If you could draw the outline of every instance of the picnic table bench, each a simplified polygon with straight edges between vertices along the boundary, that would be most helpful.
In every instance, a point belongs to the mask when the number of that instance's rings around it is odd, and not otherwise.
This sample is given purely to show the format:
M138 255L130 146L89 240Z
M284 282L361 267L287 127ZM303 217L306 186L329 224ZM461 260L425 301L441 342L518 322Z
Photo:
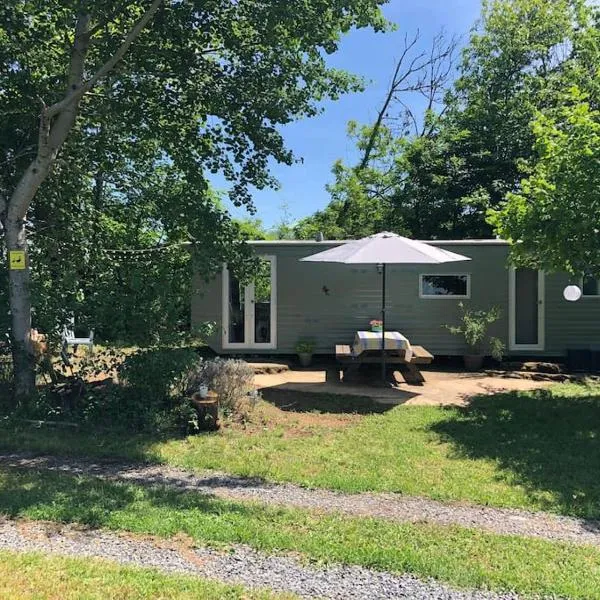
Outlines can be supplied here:
M389 344L386 337L386 365L401 372L407 384L422 384L425 380L418 366L424 364L430 364L435 357L422 346L412 345L402 336L396 332L389 332L393 335L396 334L407 342L403 344ZM381 364L381 350L370 347L359 352L355 341L355 346L340 344L335 346L336 356L336 361L344 373L344 377L359 370L363 364ZM327 381L339 382L339 368L336 367L326 373Z

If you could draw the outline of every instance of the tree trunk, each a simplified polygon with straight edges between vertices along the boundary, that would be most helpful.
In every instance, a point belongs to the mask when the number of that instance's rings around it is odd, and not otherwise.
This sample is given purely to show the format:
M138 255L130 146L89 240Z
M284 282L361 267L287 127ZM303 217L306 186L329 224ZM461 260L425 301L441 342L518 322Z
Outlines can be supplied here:
M30 271L27 254L27 243L25 220L32 201L51 169L60 150L74 126L80 101L96 84L110 72L126 53L133 42L155 14L163 0L154 0L127 35L116 51L88 80L84 82L85 63L92 34L89 29L91 15L85 12L78 14L70 60L68 83L63 99L49 107L42 102L39 127L37 155L20 178L10 199L0 198L0 218L3 223L6 248L8 252L18 250L25 252L25 269L9 269L9 300L12 324L11 334L15 390L17 402L23 402L35 392L35 363L31 337Z
M27 241L24 221L8 218L5 222L5 241L8 252L18 250L25 252L25 269L9 269L9 301L12 325L11 330L11 340L14 376L15 395L17 402L23 402L35 392L35 366L33 350L30 337L31 327L31 305L29 285L30 279L30 272L27 255Z

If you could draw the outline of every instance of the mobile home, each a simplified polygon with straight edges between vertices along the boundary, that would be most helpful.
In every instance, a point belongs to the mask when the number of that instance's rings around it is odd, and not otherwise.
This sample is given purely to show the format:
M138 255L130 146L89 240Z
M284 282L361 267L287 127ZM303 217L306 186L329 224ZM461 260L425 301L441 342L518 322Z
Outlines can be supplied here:
M387 271L387 296L386 327L403 333L412 343L422 345L436 355L461 355L466 351L461 337L452 335L443 325L458 323L460 300L476 309L501 308L501 318L491 326L490 333L505 341L508 354L523 356L562 356L570 349L590 347L600 342L600 287L598 281L575 282L583 287L583 297L575 303L563 298L563 289L574 281L566 274L549 274L531 269L513 268L508 265L508 244L500 239L479 240L433 241L427 243L470 257L470 261L432 267L389 265ZM194 324L210 321L217 324L209 345L217 352L224 354L292 354L298 339L312 338L316 344L316 353L333 355L335 344L350 342L355 331L368 329L370 320L379 318L381 307L381 280L375 266L301 262L301 258L344 243L340 241L280 241L250 241L261 260L260 274L253 283L243 286L225 265L222 273L207 284L195 276L191 318Z

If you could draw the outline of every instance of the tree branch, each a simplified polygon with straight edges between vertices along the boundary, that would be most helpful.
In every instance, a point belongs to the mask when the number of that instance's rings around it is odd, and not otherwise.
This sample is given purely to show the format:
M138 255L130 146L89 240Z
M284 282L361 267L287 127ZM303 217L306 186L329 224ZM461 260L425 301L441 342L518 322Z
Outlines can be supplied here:
M90 79L74 90L61 101L51 106L48 110L50 117L55 116L72 104L76 103L100 81L104 77L110 72L123 57L131 45L135 40L157 11L163 0L153 0L153 2L127 35L118 49L98 70Z
M41 107L38 137L38 156L44 156L42 157L48 156L50 127L50 120L47 113L47 107L43 100L40 98Z
M405 34L402 53L396 63L388 90L381 108L379 111L361 160L357 168L362 169L366 167L370 159L381 125L387 117L390 106L397 101L404 109L406 118L411 122L416 136L423 136L427 130L425 122L420 130L414 113L402 99L400 95L411 92L418 92L424 95L427 100L426 112L431 111L436 104L440 101L446 88L450 81L459 39L454 36L447 40L444 29L437 33L432 40L429 52L420 52L411 58L409 58L421 38L418 30L410 40Z
M407 77L407 73L401 73L402 66L408 54L417 43L420 37L418 30L410 42L406 34L404 38L404 47L400 57L397 61L390 85L383 104L379 112L360 163L358 169L364 169L369 161L379 130L397 89ZM409 70L413 67L414 61Z
M153 2L127 35L125 39L117 50L87 82L83 83L85 63L90 41L89 14L79 14L77 21L70 63L67 89L63 100L48 107L43 104L40 118L38 155L29 165L18 182L11 196L8 206L8 219L15 222L23 220L39 187L47 176L54 162L58 152L66 140L75 122L79 102L85 93L92 89L121 59L157 10L163 0L153 0Z

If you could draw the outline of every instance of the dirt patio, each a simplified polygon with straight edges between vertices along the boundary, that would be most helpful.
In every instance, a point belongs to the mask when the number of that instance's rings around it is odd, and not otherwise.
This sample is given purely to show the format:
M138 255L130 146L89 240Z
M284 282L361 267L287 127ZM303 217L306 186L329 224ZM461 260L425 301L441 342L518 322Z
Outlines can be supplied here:
M326 383L324 370L288 370L278 373L255 375L255 384L258 389L264 389L316 393L365 396L386 404L429 405L467 405L471 396L488 395L506 391L539 389L553 384L551 382L493 376L482 373L473 373L430 369L422 372L426 382L422 385L409 385L403 382L400 374L395 377L402 382L394 386L380 387L373 385L343 384Z

